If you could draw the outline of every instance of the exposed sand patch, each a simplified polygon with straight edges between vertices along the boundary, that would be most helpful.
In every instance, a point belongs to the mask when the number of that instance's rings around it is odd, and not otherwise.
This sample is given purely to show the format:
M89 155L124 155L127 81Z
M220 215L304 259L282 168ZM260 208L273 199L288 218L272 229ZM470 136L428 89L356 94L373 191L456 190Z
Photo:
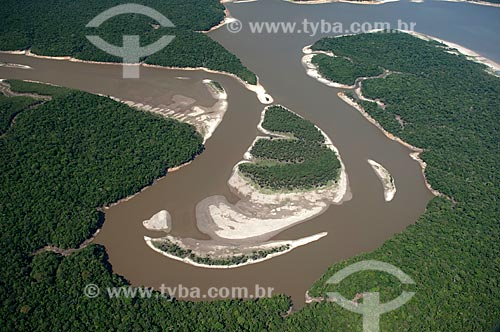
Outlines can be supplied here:
M330 204L339 204L343 201L351 198L346 170L338 151L328 136L320 130L325 138L325 145L335 152L341 164L338 180L327 186L311 190L283 191L278 192L260 188L244 177L239 171L239 164L252 161L251 146L244 155L245 159L236 164L228 183L229 187L241 200L231 206L223 196L208 197L197 205L197 220L199 229L215 238L231 240L245 240L257 238L261 241L269 238L289 227L309 219L324 212ZM268 107L263 110L258 128L262 129L262 122ZM263 130L267 135L279 136L281 134ZM256 140L266 138L259 136ZM281 135L284 139L290 137Z
M202 81L217 102L211 107L204 107L199 105L195 105L196 100L182 95L174 95L172 98L172 103L168 105L159 105L162 107L156 107L132 101L122 100L115 97L109 97L115 100L126 104L126 105L140 109L144 111L156 113L166 117L172 118L193 125L202 136L204 143L211 137L222 120L228 108L227 93L223 90L219 91L214 88L211 80L206 79Z
M143 225L146 229L156 231L160 231L169 232L171 228L171 215L166 210L162 210L151 217L150 219L143 221Z
M311 190L284 191L278 192L257 188L239 172L238 167L241 163L250 162L253 157L250 152L251 146L245 154L244 159L235 165L231 176L228 182L229 187L240 199L236 204L230 204L224 196L215 196L207 197L196 205L196 218L198 227L200 231L210 236L211 240L205 241L190 239L180 239L169 236L158 239L144 238L148 245L154 250L166 256L192 265L211 268L228 268L257 263L288 252L299 246L318 240L327 234L322 233L294 241L276 241L266 242L275 235L290 227L310 219L322 213L332 204L338 204L351 198L346 170L338 151L328 136L320 130L325 139L325 145L335 152L340 162L341 166L338 179L329 185ZM152 241L163 241L173 242L180 247L196 253L199 257L221 258L240 255L256 250L267 249L271 246L279 246L288 245L288 249L269 254L265 257L239 264L231 265L215 265L201 264L187 257L178 257L170 253L164 252L153 245ZM265 107L262 113L260 122L258 126L267 136L257 136L252 145L259 139L269 139L271 135L278 139L291 137L280 133L270 132L261 127L268 107Z
M396 188L394 180L390 173L380 164L370 159L367 160L367 161L375 172L377 176L380 180L383 186L384 192L384 197L386 202L391 201L394 197L396 192Z
M164 238L175 243L184 249L190 249L196 255L203 257L207 257L207 255L213 259L219 259L228 258L241 255L251 255L253 251L264 250L288 245L288 249L269 254L265 257L256 259L248 259L245 263L225 265L213 265L200 263L195 261L189 257L182 258L161 250L154 245L154 242L162 240L155 239L145 236L144 239L149 247L155 251L165 256L194 266L206 268L223 269L235 268L265 261L287 253L298 247L317 241L327 235L327 232L322 232L314 235L298 239L299 240L272 241L257 245L244 246L240 245L236 246L214 246L213 244L205 244L200 241L196 242L196 240L188 239L190 241L185 241L169 236ZM208 249L204 247L208 245Z
M21 69L33 69L32 67L25 65L13 63L10 63L0 62L0 67L12 68Z

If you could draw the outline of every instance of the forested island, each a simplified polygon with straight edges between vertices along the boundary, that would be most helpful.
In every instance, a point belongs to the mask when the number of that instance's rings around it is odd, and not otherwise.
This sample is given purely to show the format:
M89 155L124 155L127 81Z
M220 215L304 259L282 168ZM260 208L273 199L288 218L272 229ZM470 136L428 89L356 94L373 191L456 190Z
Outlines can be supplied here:
M258 127L260 131L269 136L258 136L244 156L244 160L235 165L228 184L231 189L240 199L234 204L229 203L224 196L209 196L196 205L196 218L198 229L209 236L210 240L174 237L169 234L170 214L164 210L159 212L143 223L149 229L156 228L168 234L160 238L143 237L150 248L167 257L200 267L209 268L232 268L264 261L320 239L328 234L324 232L294 240L270 240L273 236L294 225L305 221L325 211L330 204L339 204L349 196L346 170L338 152L328 137L312 123L280 105L274 105L264 108Z
M441 43L420 39L404 33L373 33L338 38L325 38L314 44L312 48L348 58L364 66L378 66L393 73L384 78L376 78L363 81L361 91L364 97L381 101L385 108L372 102L357 100L359 107L388 131L412 145L424 149L420 156L427 164L425 174L430 185L442 195L433 199L417 223L387 242L374 252L361 255L332 266L326 274L314 284L310 291L311 296L320 297L333 288L325 283L333 273L354 262L366 259L374 259L395 264L416 281L415 298L398 310L382 316L381 329L395 331L459 330L465 327L469 330L489 330L499 323L492 319L500 317L500 288L497 281L500 251L500 234L498 206L500 176L498 172L500 165L498 155L500 103L500 80L484 65L472 61ZM384 289L383 299L394 299L401 291L399 283L383 274L371 272L353 275L346 284L334 289L352 299L360 290L357 286L361 284L372 285L370 289ZM321 303L306 308L294 321L300 325L300 318L316 315L323 317L336 317L331 321L334 331L360 324L356 316L342 312L329 304Z
M253 145L249 152L255 161L254 163L244 163L239 166L241 173L250 179L260 188L274 190L297 190L310 189L325 186L330 182L338 179L340 170L340 163L334 151L325 146L325 138L314 124L280 106L272 106L267 109L262 126L265 130L287 136L268 139L258 139Z
M197 31L205 31L219 24L225 18L224 7L218 0L188 0L184 1L170 0L142 0L134 2L156 9L171 20L175 28L160 27L150 18L143 15L121 15L108 20L98 28L85 28L88 22L105 10L122 3L116 0L100 0L80 1L50 0L46 1L28 0L4 0L0 9L2 20L0 27L0 50L5 51L29 50L35 55L57 57L69 56L80 60L104 62L121 62L122 59L108 54L97 48L87 40L86 35L98 35L109 43L119 46L123 44L123 35L140 35L142 46L156 41L164 35L175 35L174 40L160 52L141 60L148 64L170 67L192 68L205 67L212 70L234 74L245 82L254 85L258 82L255 74L245 67L238 58L205 34Z

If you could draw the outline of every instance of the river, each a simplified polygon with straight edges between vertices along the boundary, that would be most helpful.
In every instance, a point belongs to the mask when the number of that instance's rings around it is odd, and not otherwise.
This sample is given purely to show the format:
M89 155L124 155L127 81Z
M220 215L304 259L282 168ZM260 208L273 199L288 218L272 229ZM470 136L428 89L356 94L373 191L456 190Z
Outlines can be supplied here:
M280 0L269 0L227 5L232 15L243 22L244 29L238 34L229 33L224 27L209 34L242 59L243 63L260 76L260 81L276 101L314 122L329 135L340 151L348 173L353 199L340 205L331 207L322 215L278 234L275 239L293 239L327 231L327 237L286 254L261 263L227 270L197 268L159 255L146 246L143 235L158 237L163 234L143 229L142 222L161 210L167 209L173 217L172 235L185 237L206 238L196 227L194 211L197 203L208 196L224 195L232 202L236 201L226 184L234 164L240 160L257 133L256 129L263 106L252 93L230 77L198 71L184 71L141 67L141 78L136 80L122 80L120 66L91 64L33 58L20 55L0 54L0 61L29 65L34 69L28 70L0 67L0 77L38 80L157 106L170 104L172 96L179 94L196 99L200 105L209 106L215 102L200 81L206 77L219 81L228 93L229 107L222 123L206 144L206 150L188 166L169 174L131 199L106 210L105 222L94 242L105 245L114 271L122 275L134 285L199 287L203 290L214 287L246 286L252 289L256 285L275 288L275 294L284 293L291 296L296 307L304 305L304 292L332 263L379 247L383 242L413 223L423 212L432 195L425 186L420 166L409 157L410 150L387 138L356 111L337 98L338 89L327 87L307 76L300 62L302 48L321 37L302 34L252 34L245 26L252 20L280 22L288 19L299 22L306 18L311 21L341 21L346 25L354 21L366 22L403 20L418 23L415 30L463 45L496 61L500 62L500 19L500 9L461 3L429 2L421 3L399 2L376 6L344 4L296 5ZM397 192L393 201L385 203L381 184L366 159L373 159L389 170L395 180Z

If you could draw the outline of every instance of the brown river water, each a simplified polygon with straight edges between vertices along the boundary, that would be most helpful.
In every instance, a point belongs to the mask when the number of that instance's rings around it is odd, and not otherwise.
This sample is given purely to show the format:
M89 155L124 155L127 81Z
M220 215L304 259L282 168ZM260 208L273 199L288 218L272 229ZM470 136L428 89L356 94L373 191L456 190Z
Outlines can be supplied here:
M223 121L206 144L206 150L188 166L171 173L129 200L118 204L106 210L105 222L94 242L106 246L114 272L122 275L134 285L199 287L203 292L210 287L248 286L251 290L257 285L274 288L274 294L283 293L292 296L296 308L304 305L304 292L332 263L376 248L396 233L401 232L421 215L432 195L425 186L420 166L409 157L410 150L389 138L336 96L339 90L325 86L307 76L300 62L302 48L320 37L303 35L254 35L244 29L240 34L232 34L223 28L210 33L212 37L238 55L246 65L258 74L262 83L275 100L314 122L328 134L338 148L346 166L353 198L341 205L330 207L324 214L280 233L275 239L295 239L325 231L329 234L320 240L264 262L233 269L204 269L178 262L158 254L146 246L143 236L160 237L163 233L147 231L141 223L164 208L171 213L173 220L172 236L207 238L196 228L195 205L208 196L225 195L231 203L236 201L226 184L232 169L253 141L263 106L253 94L231 77L199 71L185 71L154 68L141 68L141 78L136 80L122 80L120 66L81 63L33 58L20 55L0 54L0 61L29 65L34 69L28 70L0 67L0 77L37 80L156 106L171 104L172 95L179 94L196 99L198 105L211 106L214 102L201 80L207 78L219 81L227 91L229 106ZM263 21L283 21L285 16L298 21L304 18L336 20L337 16L348 22L357 19L371 21L386 18L393 20L401 17L423 23L421 31L460 43L498 61L500 50L491 46L491 38L500 44L499 37L489 32L479 40L472 30L463 30L463 23L475 24L485 20L493 32L499 25L489 11L495 9L497 17L500 11L494 8L448 3L432 3L426 4L394 3L381 6L366 6L342 4L331 4L316 6L299 6L280 1L262 1L253 3L228 5L231 14L245 23L257 17ZM373 159L389 170L395 180L397 192L393 201L385 203L381 184L366 159ZM456 13L452 26L438 23L440 13L447 8Z

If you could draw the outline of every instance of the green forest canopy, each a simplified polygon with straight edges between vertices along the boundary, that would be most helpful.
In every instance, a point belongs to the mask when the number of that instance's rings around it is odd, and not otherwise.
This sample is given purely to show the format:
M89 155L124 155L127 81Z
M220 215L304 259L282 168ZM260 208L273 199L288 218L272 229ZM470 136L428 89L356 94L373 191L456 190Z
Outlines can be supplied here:
M174 35L175 39L167 47L145 60L148 63L164 66L187 67L205 67L234 74L250 84L256 84L256 76L242 64L238 58L205 34L197 32L210 29L224 19L224 6L217 0L141 0L133 2L153 8L166 16L174 24L175 28L157 27L152 19L143 15L133 14L122 15L109 19L98 28L85 28L88 22L105 10L124 3L118 0L43 0L3 0L0 9L0 50L22 50L29 49L36 54L50 56L70 56L83 60L111 62L121 62L122 59L108 54L97 48L87 40L86 35L97 35L110 43L118 46L123 44L123 35L140 35L142 45L147 45L157 40L164 35Z
M453 198L454 202L441 197L433 199L417 223L384 244L381 248L334 265L310 288L313 295L320 296L329 289L324 283L330 275L351 263L365 259L376 259L396 265L415 280L415 297L402 308L381 316L381 331L489 331L497 324L500 316L500 236L498 200L500 187L498 149L499 140L500 80L485 72L483 66L469 62L463 57L446 53L440 46L402 34L369 34L331 41L323 40L319 45L336 53L342 52L359 62L374 63L384 68L403 73L367 82L362 89L366 96L380 98L388 107L382 111L377 105L363 102L365 109L385 127L408 142L426 150L421 156L427 163L426 175L434 188ZM46 220L35 228L22 224L32 216L62 207L52 199L40 203L18 192L16 188L25 189L26 178L46 170L47 161L64 158L65 143L49 134L51 119L70 124L59 111L70 112L66 107L79 100L99 106L101 111L120 109L119 114L129 112L104 98L73 92L67 100L63 99L54 104L62 107L58 112L44 112L51 104L20 113L15 124L0 141L2 156L8 155L1 167L9 171L8 176L1 173L2 195L17 194L1 197L1 245L0 320L5 330L81 330L216 331L362 331L362 316L347 311L332 303L314 303L285 318L290 302L283 296L251 301L180 302L145 299L110 299L104 295L90 300L83 296L83 289L89 282L104 286L123 286L127 281L112 273L103 247L94 245L66 257L51 253L30 256L31 252L54 238L67 238L61 229L52 229L52 220ZM386 275L372 272L353 275L334 290L349 298L362 291L381 291L382 301L401 294L402 286ZM121 156L101 150L86 166L101 179L97 157L116 162ZM101 138L93 122L82 120L78 127L91 139ZM86 192L92 183L86 180L67 189L82 191L66 199L73 200ZM54 144L44 145L25 135L27 127ZM119 138L138 123L135 117L132 124L115 127ZM64 175L72 170L71 157L58 167ZM42 158L32 167L19 163L34 155ZM27 192L33 195L54 189L37 186ZM405 120L404 128L393 123L396 113ZM115 188L121 191L127 187L120 177ZM24 146L9 138L11 134L22 139ZM147 123L154 122L148 115L138 113ZM74 149L75 156L81 156L85 150ZM30 206L43 204L42 209L34 211ZM21 204L16 199L25 203L19 210L9 210ZM131 166L127 158L122 167ZM119 147L121 139L111 142ZM31 152L22 156L18 150ZM99 116L88 110L84 114ZM93 216L95 206L87 212ZM435 65L435 71L425 69ZM42 181L57 181L58 177ZM143 152L140 144L136 153ZM7 186L16 190L6 192ZM44 122L32 121L40 117ZM17 172L13 165L21 165Z
M500 213L498 208L500 195L500 160L498 156L500 121L500 79L485 71L486 66L466 60L465 56L447 53L442 44L425 41L403 33L373 33L339 38L325 38L314 44L313 49L333 52L367 66L377 65L385 69L399 73L390 75L386 78L371 79L363 82L362 93L369 98L378 98L388 106L383 110L373 103L361 102L366 111L392 133L413 145L425 149L421 156L427 164L426 176L431 186L454 200L437 197L430 202L425 213L416 224L387 242L380 249L334 265L311 289L312 295L321 295L331 289L324 283L334 272L353 262L365 259L376 259L399 266L416 281L416 297L399 310L383 316L381 330L402 331L468 331L491 330L500 318ZM345 294L353 295L360 290L354 285L374 283L374 276L362 275L345 284ZM404 121L404 128L395 120L397 115Z
M337 179L339 175L340 163L335 152L325 145L325 138L315 125L309 121L302 118L281 106L277 105L266 108L262 128L277 133L291 134L291 139L258 139L250 151L256 162L239 164L239 170L261 188L275 190L311 189L324 186Z

